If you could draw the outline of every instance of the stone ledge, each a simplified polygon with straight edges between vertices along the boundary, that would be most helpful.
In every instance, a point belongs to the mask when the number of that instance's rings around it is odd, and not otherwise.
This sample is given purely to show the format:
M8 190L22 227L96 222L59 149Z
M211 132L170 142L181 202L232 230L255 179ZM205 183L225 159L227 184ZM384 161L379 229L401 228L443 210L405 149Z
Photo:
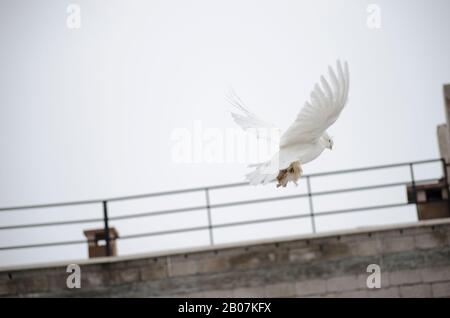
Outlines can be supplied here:
M450 218L444 219L430 220L408 223L382 226L362 227L350 230L333 231L315 234L281 237L277 238L242 242L233 244L223 244L212 246L199 247L186 249L178 249L161 252L154 252L112 257L103 257L92 259L86 259L57 262L43 263L28 265L0 267L0 273L26 270L31 269L44 269L61 267L70 264L86 265L116 263L142 261L146 262L151 260L169 256L176 257L182 257L187 254L210 253L214 254L218 251L223 253L233 249L244 248L255 248L264 245L275 244L288 247L293 244L305 244L305 242L313 240L318 241L323 238L328 239L333 238L337 240L350 241L356 241L372 237L374 233L383 232L384 237L392 236L413 235L423 232L423 228L433 227L450 226Z
M256 297L315 297L380 297L384 295L391 297L443 297L450 279L450 221L421 222L419 226L373 231L353 234L302 239L275 243L260 243L254 246L227 247L223 250L196 251L191 254L179 254L145 258L93 262L82 263L82 290L68 290L65 286L65 266L7 271L0 272L0 296L77 296L81 297L100 296L143 296L152 297L186 295L207 296L210 291L218 295L241 297L252 295ZM379 264L382 269L382 289L378 291L368 290L364 284L367 277L366 268L370 264Z

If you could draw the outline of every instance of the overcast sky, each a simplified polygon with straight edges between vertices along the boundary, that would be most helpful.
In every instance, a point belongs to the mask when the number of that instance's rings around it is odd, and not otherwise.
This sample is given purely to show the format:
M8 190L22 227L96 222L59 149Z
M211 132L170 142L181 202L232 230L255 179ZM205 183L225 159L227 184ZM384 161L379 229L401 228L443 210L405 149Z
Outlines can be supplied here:
M285 129L292 122L321 74L338 58L348 61L351 75L349 102L337 123L330 130L335 147L303 168L306 174L318 172L433 158L439 158L435 127L444 121L442 85L450 82L449 0L399 0L379 1L345 0L312 1L260 0L118 1L0 0L0 206L9 206L102 198L243 181L247 169L245 163L181 163L173 161L174 133L181 128L194 133L195 123L222 131L234 127L224 95L231 85L254 111ZM99 215L98 206L49 215L42 212L1 213L1 225ZM0 233L0 245L66 239L59 228L39 232L11 231ZM20 254L0 251L0 264L39 261L56 258L53 252L24 250ZM161 229L158 222L116 225L122 233L143 232ZM381 10L381 28L368 28L368 5L374 2ZM68 7L72 3L80 8L81 28L70 28ZM214 202L244 199L243 191L212 194ZM123 251L146 251L149 245L130 240ZM197 238L166 238L148 244L154 247ZM204 193L177 200L181 206L204 200ZM85 246L79 246L77 252L58 252L59 256L78 258L85 256ZM82 238L82 230L93 226L81 226L64 230L76 239ZM351 198L323 202L323 209L336 208ZM262 197L276 190L260 188L250 189L251 196ZM277 208L265 207L248 209L247 213L256 215L264 208L271 217ZM114 208L112 212L138 212L128 205ZM414 209L408 209L401 220L415 220ZM198 221L195 216L182 218L185 227ZM299 189L277 189L277 194L293 194ZM437 169L424 171L424 179L433 170L433 177L440 177ZM149 203L152 209L166 208L163 203ZM322 229L332 229L336 220L330 220ZM224 232L216 234L225 241L231 234ZM283 226L279 233L298 233ZM400 201L404 199L404 189L398 189ZM295 205L295 211L301 211L302 202ZM379 213L375 218L382 223L384 217ZM390 199L394 192L382 196ZM165 224L173 224L173 220L164 220Z

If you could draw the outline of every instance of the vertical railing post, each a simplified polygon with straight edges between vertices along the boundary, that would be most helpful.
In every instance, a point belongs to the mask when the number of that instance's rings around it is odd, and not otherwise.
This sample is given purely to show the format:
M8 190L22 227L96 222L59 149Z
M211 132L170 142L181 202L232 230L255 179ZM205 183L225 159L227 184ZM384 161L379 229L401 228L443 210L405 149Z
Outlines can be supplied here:
M443 169L444 183L445 188L445 192L447 196L447 205L448 213L450 216L450 199L449 184L448 177L447 164L445 159L443 158L441 158L442 165Z
M106 256L111 256L110 239L110 235L108 217L108 208L107 201L103 201L102 203L103 205L103 209L104 229L104 235L106 244L105 245Z
M312 230L315 235L316 232L316 227L315 222L314 209L313 204L311 187L310 180L310 176L306 176L307 188L307 192L309 201L309 205L311 222Z
M413 201L416 206L416 211L419 218L419 209L417 203L417 193L415 180L414 171L413 163L409 163L410 171L411 180L412 184L413 194L414 198Z
M212 224L212 220L210 203L209 190L208 188L205 188L206 209L207 211L208 225L209 233L210 245L214 245L213 231Z

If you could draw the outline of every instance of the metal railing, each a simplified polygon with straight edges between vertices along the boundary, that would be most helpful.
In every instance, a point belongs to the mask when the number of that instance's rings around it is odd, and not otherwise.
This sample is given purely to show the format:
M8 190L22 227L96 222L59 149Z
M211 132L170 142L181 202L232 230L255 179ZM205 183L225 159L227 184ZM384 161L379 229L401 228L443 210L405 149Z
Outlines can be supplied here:
M25 224L0 226L0 231L31 228L50 227L98 222L102 222L104 226L106 255L111 256L110 222L128 219L147 218L161 215L180 214L195 211L204 210L206 214L207 224L191 227L119 236L116 240L123 240L187 232L204 231L209 231L209 245L215 245L214 232L218 229L297 219L310 218L312 233L316 233L316 218L325 216L401 207L416 203L416 186L422 183L440 182L443 188L449 189L447 174L447 165L443 159L428 160L335 171L311 174L303 176L306 181L306 192L297 194L221 203L212 203L210 199L210 192L221 189L243 187L250 186L246 183L238 183L195 188L138 195L92 200L46 204L8 207L0 208L0 213L22 210L40 209L69 206L79 206L97 204L102 208L103 218L94 218ZM317 212L314 208L314 198L324 196L342 193L357 192L369 190L390 188L411 185L414 195L414 199L403 203L377 205ZM215 224L212 219L212 210L221 208L295 199L308 198L309 213L224 223ZM320 177L355 173L367 171L401 168L409 167L410 181L397 182L318 191L312 189L311 180ZM108 215L109 206L112 202L125 201L165 196L174 196L182 194L203 192L205 197L205 205L180 208L113 216ZM419 165L441 162L442 172L442 178L416 180L413 168ZM90 241L84 239L77 240L6 246L0 246L0 251L31 248L85 244Z

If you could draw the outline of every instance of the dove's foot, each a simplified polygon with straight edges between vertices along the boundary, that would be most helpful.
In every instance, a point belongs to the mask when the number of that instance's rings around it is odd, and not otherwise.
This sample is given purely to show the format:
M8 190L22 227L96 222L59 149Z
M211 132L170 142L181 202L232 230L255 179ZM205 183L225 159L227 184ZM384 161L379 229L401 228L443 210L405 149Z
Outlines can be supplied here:
M288 181L287 180L288 170L286 169L282 170L280 170L278 175L276 179L278 180L277 188L282 187L280 186L286 187Z
M276 179L278 180L277 188L283 186L281 187L286 187L289 181L290 181L294 182L297 186L297 182L300 178L303 173L299 160L295 162L291 163L289 167L287 168L288 169L280 170L278 175Z

